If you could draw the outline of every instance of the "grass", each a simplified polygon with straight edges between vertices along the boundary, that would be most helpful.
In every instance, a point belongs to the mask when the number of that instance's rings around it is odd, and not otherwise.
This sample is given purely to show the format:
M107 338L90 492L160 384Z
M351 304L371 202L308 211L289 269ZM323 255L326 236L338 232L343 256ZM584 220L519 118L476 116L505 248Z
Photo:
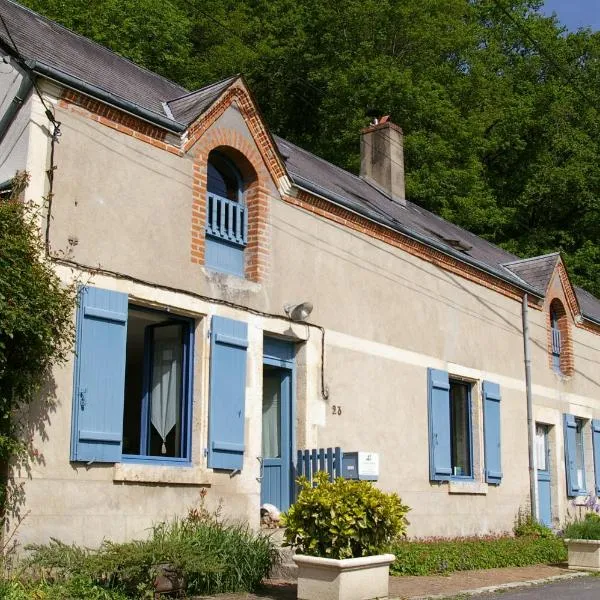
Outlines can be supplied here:
M552 564L567 561L567 552L563 540L555 537L511 536L502 537L444 539L400 542L393 547L392 552L397 556L389 571L394 575L433 575L468 570L527 566L537 564Z
M29 546L29 556L19 563L11 577L0 578L0 597L4 600L55 600L127 600L153 597L155 578L166 570L172 575L172 580L183 583L183 591L188 595L208 595L231 592L246 592L255 590L279 557L276 549L268 536L253 531L246 525L221 521L216 514L209 514L203 510L192 510L186 518L159 524L153 528L148 539L121 543L106 541L97 549L92 550L51 540L48 544Z

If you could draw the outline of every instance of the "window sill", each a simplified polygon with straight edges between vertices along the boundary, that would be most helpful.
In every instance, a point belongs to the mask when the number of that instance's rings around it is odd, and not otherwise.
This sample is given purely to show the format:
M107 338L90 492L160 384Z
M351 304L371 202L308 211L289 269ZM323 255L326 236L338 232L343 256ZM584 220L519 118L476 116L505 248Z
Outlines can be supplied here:
M582 491L577 495L573 497L572 496L572 501L575 506L582 506L586 505L589 499L587 492Z
M118 482L170 484L175 485L210 485L210 481L206 472L198 467L191 466L165 465L155 465L135 463L118 463L114 465L113 474L113 481Z
M451 480L448 484L448 493L451 494L480 495L487 495L488 487L486 483L473 481L461 481Z

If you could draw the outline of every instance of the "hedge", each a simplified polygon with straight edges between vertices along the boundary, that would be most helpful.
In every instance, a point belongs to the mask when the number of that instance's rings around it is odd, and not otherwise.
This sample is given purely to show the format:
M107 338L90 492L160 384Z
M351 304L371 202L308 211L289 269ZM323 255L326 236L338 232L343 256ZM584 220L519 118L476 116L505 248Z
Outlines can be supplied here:
M548 564L564 562L567 558L567 552L563 540L555 537L546 538L540 537L517 537L507 536L494 538L463 538L447 540L406 541L397 543L392 550L396 556L396 560L391 567L391 574L396 575L420 575L443 574L455 571L525 566L537 564Z

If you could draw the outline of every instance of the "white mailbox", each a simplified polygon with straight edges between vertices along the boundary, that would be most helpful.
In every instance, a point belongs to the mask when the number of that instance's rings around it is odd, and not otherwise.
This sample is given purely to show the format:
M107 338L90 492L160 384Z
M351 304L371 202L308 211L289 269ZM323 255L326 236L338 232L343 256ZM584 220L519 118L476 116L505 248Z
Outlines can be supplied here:
M347 479L355 479L373 481L377 481L379 477L379 456L376 452L344 452L342 459L342 476Z

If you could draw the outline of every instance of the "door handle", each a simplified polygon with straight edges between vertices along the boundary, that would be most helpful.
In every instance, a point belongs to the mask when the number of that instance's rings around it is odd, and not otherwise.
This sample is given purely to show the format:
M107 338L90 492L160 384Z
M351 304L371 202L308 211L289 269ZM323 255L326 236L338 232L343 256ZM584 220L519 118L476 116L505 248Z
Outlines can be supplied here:
M260 483L261 482L262 482L264 471L264 462L263 457L258 456L257 459L259 463L260 467L260 476L255 479Z

